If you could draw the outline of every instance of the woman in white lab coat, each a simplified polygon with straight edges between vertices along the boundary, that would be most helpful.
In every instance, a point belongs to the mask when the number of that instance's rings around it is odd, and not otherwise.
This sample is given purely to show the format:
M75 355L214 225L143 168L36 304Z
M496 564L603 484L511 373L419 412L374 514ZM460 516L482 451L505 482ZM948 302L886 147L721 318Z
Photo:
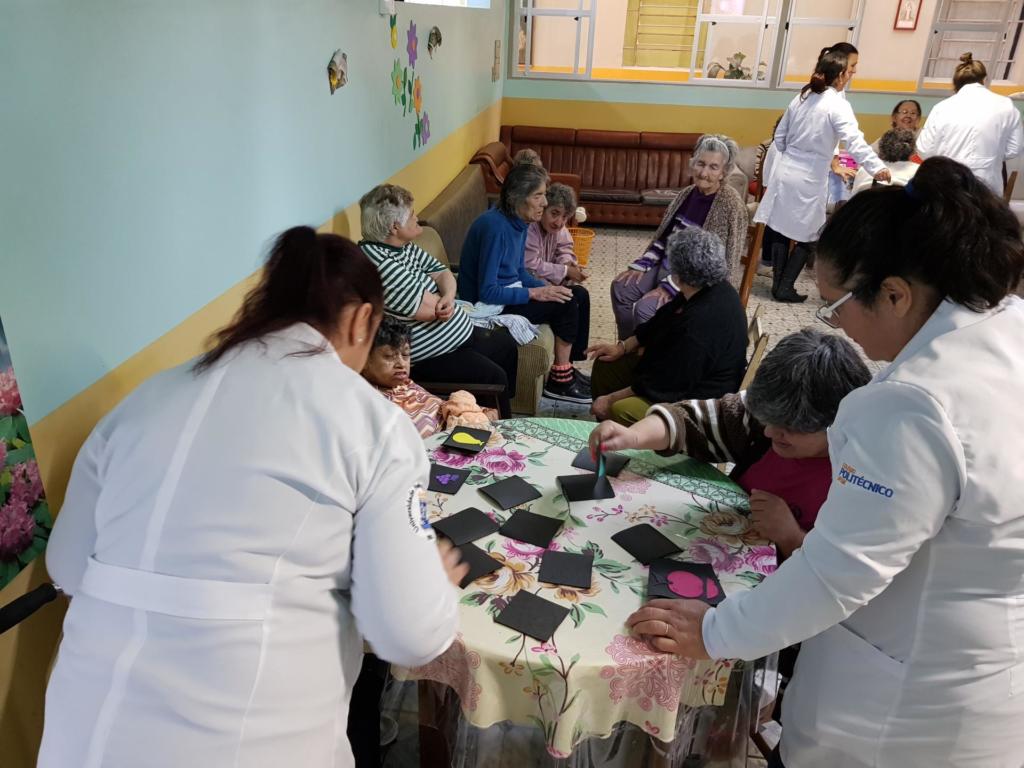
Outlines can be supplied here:
M851 106L840 93L850 77L848 54L841 50L830 50L820 57L810 81L791 102L775 132L774 143L779 153L764 197L758 208L753 221L766 224L764 239L770 252L773 271L772 295L777 301L802 302L807 297L795 291L794 284L808 258L811 243L815 241L826 219L828 173L838 141L844 140L849 153L878 180L889 180L889 173L882 162L866 143ZM790 253L790 241L797 243Z
M943 156L956 160L969 168L998 195L1003 195L1003 163L1021 154L1024 138L1020 112L1010 99L990 91L983 85L988 75L983 63L973 60L971 52L961 56L953 77L955 94L935 105L929 114L926 123L917 140L916 149L921 157Z
M38 764L44 768L228 766L325 768L354 765L345 733L349 696L362 662L364 637L379 657L405 664L421 664L446 650L457 630L455 551L440 556L419 501L428 468L421 441L407 416L373 390L360 376L382 311L382 285L374 267L352 242L299 226L279 237L258 284L203 358L153 376L96 426L79 453L47 553L47 569L72 599L57 662L47 690L44 735Z
M814 527L798 550L754 591L729 598L713 609L695 601L653 601L629 618L629 625L660 649L696 657L755 659L797 642L803 643L795 674L784 698L781 759L788 768L1020 768L1024 763L1024 476L1020 449L1024 435L1024 300L1008 294L1024 275L1024 250L1018 222L1007 206L964 166L942 157L926 160L909 186L871 189L859 194L836 213L818 243L817 280L824 303L817 316L858 342L870 359L892 361L872 381L845 397L828 435L834 481Z

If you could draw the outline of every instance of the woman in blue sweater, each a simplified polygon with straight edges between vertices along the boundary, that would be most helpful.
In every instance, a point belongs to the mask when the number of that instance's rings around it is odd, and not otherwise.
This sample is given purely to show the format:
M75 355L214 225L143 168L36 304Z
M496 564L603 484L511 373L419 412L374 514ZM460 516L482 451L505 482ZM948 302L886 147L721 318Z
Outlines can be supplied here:
M589 380L577 372L572 364L574 348L580 360L586 347L589 330L589 316L581 316L581 306L576 293L578 287L548 285L528 272L523 264L528 224L540 220L546 205L547 172L531 164L513 167L505 179L497 206L478 217L468 230L460 261L458 279L458 296L465 301L503 306L506 314L521 315L533 323L550 325L555 337L554 361L544 388L544 395L553 399L588 404L591 400Z

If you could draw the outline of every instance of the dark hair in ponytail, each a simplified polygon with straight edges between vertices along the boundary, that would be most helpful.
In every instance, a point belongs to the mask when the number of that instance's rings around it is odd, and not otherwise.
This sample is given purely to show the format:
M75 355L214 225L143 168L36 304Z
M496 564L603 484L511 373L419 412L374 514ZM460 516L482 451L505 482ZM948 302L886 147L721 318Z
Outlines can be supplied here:
M817 258L834 269L839 285L851 285L855 297L864 304L874 303L885 277L896 276L930 285L943 297L978 312L996 305L1019 284L1024 273L1024 249L1020 224L1005 202L974 176L969 168L948 158L936 157L924 161L908 187L875 187L856 195L831 218L817 245Z
M846 54L849 58L850 55L859 55L858 49L851 43L843 41L821 49L819 56L819 60L826 54L830 52L837 52Z
M214 345L194 366L195 372L201 372L214 364L235 347L300 322L308 323L326 336L337 324L345 306L370 303L377 315L383 308L383 287L375 266L354 243L343 237L331 234L318 234L311 227L299 226L283 232L274 243L257 285L249 291L231 323L213 334Z
M848 68L849 58L847 53L834 50L827 50L819 59L809 82L801 89L801 98L806 98L808 91L818 94L822 93L838 79Z

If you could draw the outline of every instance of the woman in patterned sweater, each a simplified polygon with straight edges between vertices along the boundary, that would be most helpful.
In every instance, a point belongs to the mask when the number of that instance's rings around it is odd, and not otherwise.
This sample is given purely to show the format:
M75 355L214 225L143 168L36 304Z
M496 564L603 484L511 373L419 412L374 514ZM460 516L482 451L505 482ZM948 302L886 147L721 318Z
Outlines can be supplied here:
M589 437L592 452L600 442L603 451L652 447L665 456L683 453L700 461L735 464L730 476L750 495L751 520L761 535L774 542L783 557L801 546L805 533L812 528L832 481L826 431L834 419L840 402L848 393L870 381L869 371L851 344L841 337L805 329L783 338L763 361L748 391L713 400L694 400L651 406L646 417L628 428L611 421L600 424Z

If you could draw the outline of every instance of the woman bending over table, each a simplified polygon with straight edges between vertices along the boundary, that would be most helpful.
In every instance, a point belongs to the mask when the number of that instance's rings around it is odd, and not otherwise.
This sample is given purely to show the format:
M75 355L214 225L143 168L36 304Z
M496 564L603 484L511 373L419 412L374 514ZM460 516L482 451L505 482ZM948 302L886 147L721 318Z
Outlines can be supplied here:
M592 389L595 397L591 412L599 419L610 419L629 425L643 418L652 403L677 401L689 398L717 398L738 388L746 366L746 318L736 290L727 282L728 268L723 244L717 236L705 230L691 227L677 231L668 239L667 256L671 273L668 278L677 295L648 321L637 328L635 334L620 342L595 344L586 351L596 358L592 374Z
M764 360L748 390L716 400L694 400L651 406L646 417L627 428L610 420L601 424L591 433L590 444L593 451L600 442L604 450L653 448L664 455L684 454L708 463L734 463L731 477L751 496L751 519L761 535L775 543L782 555L787 557L802 544L805 533L811 529L832 482L826 431L833 421L841 400L852 391L868 383L871 374L851 344L842 338L807 328L783 338Z
M871 359L891 361L870 383L844 398L828 435L834 480L814 526L797 551L753 591L730 597L714 608L693 600L653 601L627 620L633 631L662 650L696 658L755 659L802 641L799 663L783 702L783 734L778 762L792 768L939 768L1016 768L1024 763L1024 484L1019 448L1024 430L1024 355L1024 300L1008 294L1024 275L1024 250L1018 221L1005 203L966 166L945 158L926 159L910 185L866 190L850 200L828 223L818 244L817 283L824 303L817 317L851 336Z

